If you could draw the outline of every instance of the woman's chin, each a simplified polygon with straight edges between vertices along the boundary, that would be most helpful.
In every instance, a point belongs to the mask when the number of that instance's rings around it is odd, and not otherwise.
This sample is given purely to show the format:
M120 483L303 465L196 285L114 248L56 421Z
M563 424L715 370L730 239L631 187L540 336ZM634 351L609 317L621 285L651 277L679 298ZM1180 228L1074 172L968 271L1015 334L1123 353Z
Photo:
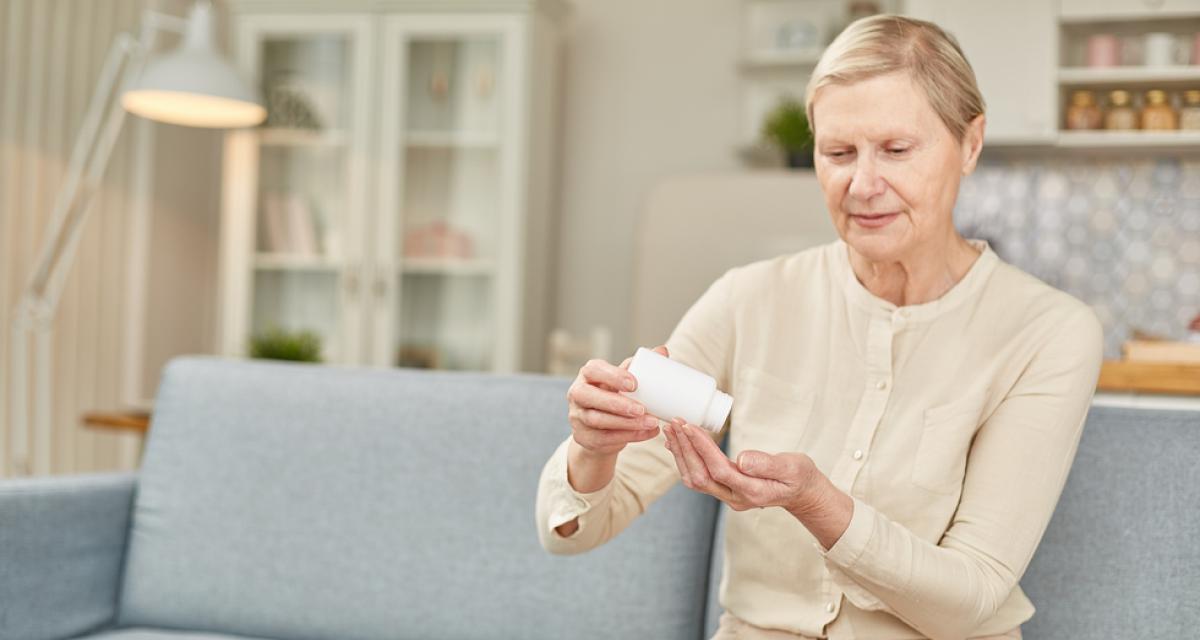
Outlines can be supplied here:
M891 229L882 230L862 229L856 228L855 223L850 220L850 227L842 235L843 240L859 255L874 262L893 261L903 254L904 242L903 236Z

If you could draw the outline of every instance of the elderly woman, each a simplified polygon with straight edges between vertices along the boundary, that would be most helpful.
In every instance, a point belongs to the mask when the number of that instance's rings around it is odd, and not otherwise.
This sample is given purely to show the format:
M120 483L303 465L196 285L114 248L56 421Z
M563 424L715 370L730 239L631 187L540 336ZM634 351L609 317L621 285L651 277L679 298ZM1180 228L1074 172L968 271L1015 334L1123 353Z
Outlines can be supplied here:
M725 611L716 638L1016 638L1035 609L1018 585L1051 517L1072 462L1097 378L1101 357L1101 327L1088 306L1001 261L985 242L961 238L951 220L960 180L975 169L984 134L984 105L971 68L953 38L929 22L879 15L853 23L831 44L814 70L805 98L815 137L815 169L840 240L828 245L729 270L700 297L659 351L712 376L736 398L727 427L729 457L706 432L668 416L648 416L641 405L618 393L638 384L623 366L592 360L582 368L568 395L571 435L548 461L541 478L537 508L541 543L555 554L586 551L616 535L679 479L689 488L712 495L729 506L721 600Z

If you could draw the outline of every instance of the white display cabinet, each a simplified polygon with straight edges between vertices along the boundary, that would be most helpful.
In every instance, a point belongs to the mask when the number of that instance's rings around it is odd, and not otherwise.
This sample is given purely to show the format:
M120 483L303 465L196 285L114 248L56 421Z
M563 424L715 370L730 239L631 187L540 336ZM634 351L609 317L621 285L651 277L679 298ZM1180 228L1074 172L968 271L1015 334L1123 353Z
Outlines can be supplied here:
M270 115L261 128L228 133L225 152L220 343L225 355L246 356L249 336L271 327L317 332L324 362L495 371L542 370L548 323L548 277L554 265L551 237L552 143L561 7L551 2L505 2L482 14L479 2L281 2L244 0L230 4L236 57L244 73L261 87Z

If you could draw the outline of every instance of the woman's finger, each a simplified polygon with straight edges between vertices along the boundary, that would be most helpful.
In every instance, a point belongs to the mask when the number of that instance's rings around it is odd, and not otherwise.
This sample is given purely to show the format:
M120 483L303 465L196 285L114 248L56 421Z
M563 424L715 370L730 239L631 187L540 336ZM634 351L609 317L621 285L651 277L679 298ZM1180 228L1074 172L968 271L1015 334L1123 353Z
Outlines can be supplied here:
M726 457L710 436L700 432L697 428L688 427L684 429L684 434L713 479L720 483L733 488L738 479L734 476L742 475L731 460Z
M651 439L657 436L659 430L657 428L640 430L589 430L585 432L577 432L573 436L578 443L586 448L598 449L615 447Z
M572 385L568 393L568 398L581 408L598 410L618 416L633 418L640 420L645 414L645 407L636 400L583 382L579 382Z
M667 448L672 454L675 460L677 468L680 474L681 478L685 480L685 484L690 481L689 470L686 463L682 457L682 452L678 440L678 434L676 430L676 423L672 422L664 425L663 429L666 439L666 444Z
M691 474L696 489L714 496L724 501L733 500L733 491L727 486L713 479L709 472L707 467L696 450L686 432L694 427L685 424L677 426L677 445L681 451L681 455L686 463Z
M626 370L600 359L591 359L580 370L580 376L588 383L599 385L606 385L612 390L633 391L636 387L636 381L633 375Z
M610 414L601 410L576 408L570 416L582 426L589 429L606 430L641 430L655 428L659 425L657 419L651 416L644 416L637 418L627 418Z

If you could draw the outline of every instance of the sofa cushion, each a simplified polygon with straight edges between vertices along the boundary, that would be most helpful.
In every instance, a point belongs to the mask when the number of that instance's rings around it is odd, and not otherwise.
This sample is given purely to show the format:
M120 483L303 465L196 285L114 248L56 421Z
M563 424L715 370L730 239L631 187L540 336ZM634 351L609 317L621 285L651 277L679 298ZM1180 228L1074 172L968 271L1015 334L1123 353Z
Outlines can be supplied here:
M1200 546L1195 539L1200 527L1200 412L1133 409L1095 406L1091 410L1068 481L1043 539L1021 583L1038 612L1022 627L1026 640L1061 638L1193 638L1200 625Z
M563 638L586 628L589 638L697 638L701 632L715 502L678 486L609 545L577 557L552 557L540 548L533 524L537 479L546 458L568 434L565 394L570 381L562 378L352 368L188 357L169 363L159 390L139 483L119 615L120 626L158 626L290 640L436 638Z

